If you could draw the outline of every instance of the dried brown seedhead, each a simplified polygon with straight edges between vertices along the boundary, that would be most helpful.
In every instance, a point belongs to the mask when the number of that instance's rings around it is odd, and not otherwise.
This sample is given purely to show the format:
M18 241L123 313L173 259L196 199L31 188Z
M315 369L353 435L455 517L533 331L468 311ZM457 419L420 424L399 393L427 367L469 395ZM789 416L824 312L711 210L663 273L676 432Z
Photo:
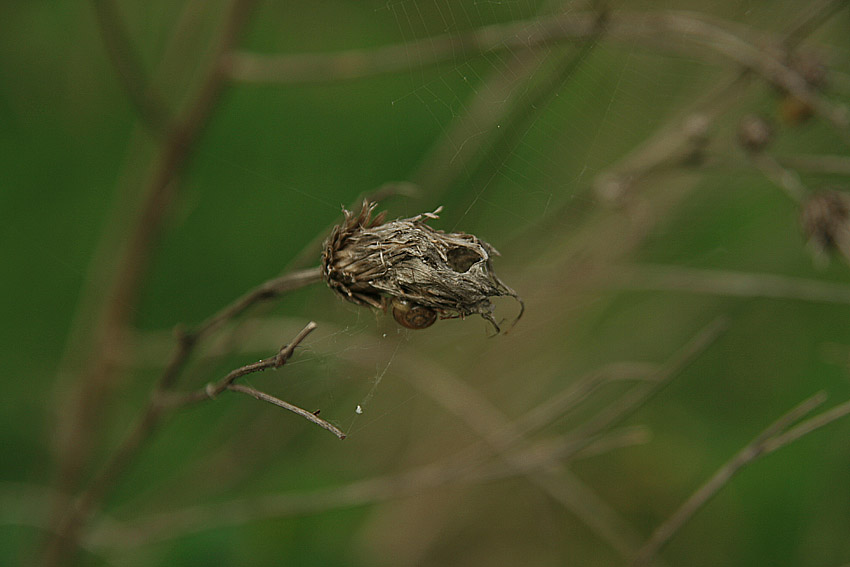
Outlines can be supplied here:
M814 194L803 204L801 219L802 228L806 236L819 253L825 253L837 250L846 255L850 252L850 195L844 192L835 190L825 190Z
M478 314L493 324L498 334L499 326L493 316L491 297L509 296L519 300L522 315L523 305L516 292L502 282L493 271L490 258L499 253L487 243L470 234L448 233L431 228L425 223L430 219L436 219L440 209L409 218L384 222L385 213L372 217L376 203L364 202L359 213L343 210L344 221L333 229L325 243L322 258L323 275L329 287L342 297L358 305L386 309L391 307L396 321L409 328L419 329L429 326L438 318L454 318Z

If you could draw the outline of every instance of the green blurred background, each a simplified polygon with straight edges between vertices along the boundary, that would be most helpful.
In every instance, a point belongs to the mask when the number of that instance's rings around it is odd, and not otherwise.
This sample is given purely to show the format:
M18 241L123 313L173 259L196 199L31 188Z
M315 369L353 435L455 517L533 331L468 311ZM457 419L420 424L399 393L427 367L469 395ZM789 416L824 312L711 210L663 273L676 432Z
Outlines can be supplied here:
M420 66L415 52L403 69L371 78L282 84L236 81L217 105L188 162L133 309L134 333L107 401L98 411L95 450L83 475L92 475L127 432L169 356L175 324L194 325L252 287L292 267L318 264L317 242L356 200L389 182L416 182L416 195L390 197L381 204L393 219L445 206L434 227L474 233L501 250L495 269L526 300L526 315L509 334L493 338L480 318L444 321L423 332L401 331L389 317L342 302L319 284L259 309L193 362L177 387L193 389L273 352L311 319L319 325L286 368L251 377L245 382L320 414L350 434L343 442L290 414L234 393L178 413L146 444L93 519L77 562L87 565L624 565L628 560L568 502L577 494L594 495L590 514L638 545L721 465L781 414L820 389L829 392L826 408L850 398L848 305L834 302L647 289L623 276L623 266L641 265L778 275L845 285L850 271L840 256L819 268L799 229L799 207L736 144L740 117L759 112L776 124L770 156L847 155L848 133L819 116L791 125L778 115L782 94L755 73L720 106L703 97L742 72L739 64L698 42L671 33L632 38L601 33L589 44L545 44L529 51L506 45L469 58L459 52L434 65ZM120 241L140 202L160 143L139 120L108 58L91 3L8 0L0 24L0 287L0 350L3 362L0 565L30 564L44 541L56 471L56 440L77 379ZM741 472L676 534L661 556L667 565L847 565L850 561L850 419L842 420L758 461ZM728 328L625 423L644 442L568 461L566 469L542 470L564 500L519 474L425 486L400 482L397 494L321 500L326 491L371 479L385 479L469 450L483 435L472 423L488 404L513 421L606 364L628 362L637 368L665 363L717 316ZM259 2L238 45L245 51L268 54L320 53L391 45L551 15L588 13L584 3L401 0L388 2ZM748 40L771 57L778 38L811 9L829 14L800 44L828 66L824 99L839 109L850 101L850 13L844 3L712 2L611 2L611 19L689 9ZM117 10L151 83L172 109L185 108L202 78L228 2L117 2ZM694 114L709 117L701 160L675 160L646 174L643 153L663 131L686 154L688 144L675 134ZM557 439L616 402L632 383L603 386L569 415L557 417L528 440ZM118 529L151 518L183 525L152 541L136 541ZM848 183L845 168L800 169L802 184L811 190ZM624 200L607 204L593 188L620 173L635 178ZM258 498L254 514L215 504ZM479 405L467 406L450 388L471 388ZM497 302L498 318L516 315L512 302ZM197 509L204 521L179 523Z

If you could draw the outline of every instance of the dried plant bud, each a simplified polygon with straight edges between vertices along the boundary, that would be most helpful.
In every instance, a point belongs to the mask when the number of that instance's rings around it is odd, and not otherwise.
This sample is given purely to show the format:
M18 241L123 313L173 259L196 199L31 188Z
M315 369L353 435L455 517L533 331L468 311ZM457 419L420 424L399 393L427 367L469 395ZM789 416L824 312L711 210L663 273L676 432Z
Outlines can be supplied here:
M787 56L787 64L789 68L797 72L810 88L816 90L822 90L827 86L828 78L828 69L821 55L813 51L797 51ZM810 103L789 92L781 90L782 95L779 104L779 115L784 123L793 126L804 122L813 116L814 110Z
M397 321L408 328L421 329L429 326L438 318L452 318L478 314L493 324L498 333L499 327L492 314L493 308L490 297L509 296L519 300L522 312L523 305L516 292L503 283L493 272L491 258L499 253L488 244L472 235L461 233L445 233L426 225L427 219L436 219L440 209L410 218L384 222L384 213L372 218L376 203L365 202L358 213L343 210L344 222L333 229L325 243L322 258L323 275L329 287L342 297L358 305L386 309L390 306Z
M773 128L767 120L757 115L750 114L745 116L740 120L738 128L738 137L741 144L747 151L755 153L761 152L772 140L773 136Z
M803 204L801 220L802 227L806 236L819 253L824 253L838 250L846 256L850 250L850 195L841 191L827 190L816 193Z

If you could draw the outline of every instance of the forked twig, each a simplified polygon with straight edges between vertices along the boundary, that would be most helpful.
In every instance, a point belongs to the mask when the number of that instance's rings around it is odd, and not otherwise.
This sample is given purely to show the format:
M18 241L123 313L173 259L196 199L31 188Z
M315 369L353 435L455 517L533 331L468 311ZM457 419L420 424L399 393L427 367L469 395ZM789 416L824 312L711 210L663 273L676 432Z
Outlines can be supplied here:
M479 441L442 460L397 474L353 482L345 485L317 490L311 493L267 495L257 499L238 500L213 506L197 506L181 510L173 510L132 521L124 525L104 524L95 529L88 543L96 547L133 547L221 525L236 525L260 519L315 512L346 506L362 505L453 483L487 482L545 470L564 460L564 446L576 449L569 454L569 458L576 459L630 440L638 442L644 437L642 431L628 430L608 434L609 429L577 444L574 434L568 434L568 440L545 441L513 450L509 447L521 440L523 436L544 425L545 421L567 412L586 397L588 387L592 392L594 384L617 380L646 379L648 367L632 364L608 365L580 380L583 385L576 391L573 387L553 405L545 402L511 424L507 424L501 419L494 421L493 413L473 408L477 423L491 422L494 429L486 433L491 441ZM716 322L704 329L655 373L651 373L655 382L662 382L681 370L719 336L722 326ZM494 449L504 452L508 462L488 463ZM193 392L193 397L209 399L203 392ZM349 360L363 364L362 357ZM348 354L359 353L360 349L352 349ZM465 411L461 403L458 411Z
M826 392L819 392L785 414L768 427L720 468L712 477L689 497L669 518L656 528L651 537L633 558L631 565L637 567L649 565L660 550L684 524L742 469L761 457L785 446L805 435L850 413L850 401L846 402L789 429L790 426L822 404L826 399Z
M229 390L247 394L259 400L267 402L290 411L333 433L340 439L345 439L346 435L336 427L313 413L263 392L243 385L235 384L236 380L247 375L270 369L276 369L286 364L297 346L317 327L316 323L311 321L294 337L292 341L282 347L276 355L235 369L229 373L219 381L210 383L198 390L184 394L167 395L163 393L159 396L157 403L172 410L207 400L214 399L223 392ZM245 297L253 295L250 291ZM263 289L265 284L256 289Z
M271 396L253 389L235 385L234 381L240 377L267 369L280 367L290 358L294 350L317 326L311 321L291 342L286 345L273 357L241 367L231 372L219 381L211 384L201 390L178 396L168 396L160 383L153 391L146 407L130 433L111 455L108 460L91 482L67 508L65 516L61 518L54 531L58 542L48 550L47 562L60 561L60 557L53 554L77 541L80 529L120 476L130 464L139 450L165 418L178 409L190 404L211 399L224 390L232 390L244 393L292 411L344 439L345 435L337 428L314 414Z

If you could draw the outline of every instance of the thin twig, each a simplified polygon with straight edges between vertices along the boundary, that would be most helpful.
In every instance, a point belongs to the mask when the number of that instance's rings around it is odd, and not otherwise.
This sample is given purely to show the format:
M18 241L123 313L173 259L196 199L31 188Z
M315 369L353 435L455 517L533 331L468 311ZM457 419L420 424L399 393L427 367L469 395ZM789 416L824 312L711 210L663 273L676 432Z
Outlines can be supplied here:
M174 127L172 114L164 100L153 88L142 63L141 58L130 40L128 31L113 0L90 0L98 22L98 28L104 42L107 54L114 67L120 83L145 126L157 136L167 137Z
M199 343L226 322L240 315L257 303L278 298L285 293L301 288L321 280L321 269L316 267L282 275L267 281L254 288L204 321L192 330L177 329L177 346L162 373L157 388L159 392L164 392L173 386L192 353Z
M321 267L315 267L294 272L288 273L263 283L247 293L200 324L191 333L196 340L219 328L221 324L240 315L250 307L259 302L273 300L290 291L318 282L322 280Z
M808 2L805 10L799 14L794 22L788 27L783 40L783 45L790 49L795 47L800 43L809 35L831 18L840 10L848 4L847 0L821 0L818 2Z
M617 269L609 280L610 285L618 288L675 291L713 294L740 297L758 297L807 301L850 305L850 286L829 282L771 274L764 274L716 270L709 270L657 265L633 265Z
M785 432L770 439L764 442L765 454L772 452L800 438L805 435L838 419L846 415L850 414L850 401L847 401L801 423Z
M219 381L208 384L201 389L183 394L171 394L162 389L158 390L157 403L171 409L176 409L184 406L214 398L227 389L239 378L254 373L283 366L291 356L297 346L317 327L316 323L311 321L301 330L291 342L283 346L276 355L238 368L229 373Z
M644 363L621 363L609 364L582 377L560 392L519 418L516 426L519 432L526 435L549 424L557 418L562 417L601 387L614 382L631 381L654 380L658 370L657 365Z
M67 420L62 426L67 432L59 454L59 469L57 485L60 492L71 492L76 488L85 462L93 448L93 436L100 407L106 402L117 370L114 360L125 346L127 332L135 312L145 274L165 217L176 193L176 179L185 166L195 142L199 137L226 85L226 78L220 67L221 57L233 48L255 0L233 0L230 12L216 46L214 60L203 81L198 94L185 116L181 118L161 150L140 211L131 228L126 245L116 263L115 277L105 295L103 311L94 331L94 345L80 378L77 392L72 401ZM60 545L50 545L46 560L47 564L54 564L63 553ZM56 521L64 512L57 508Z
M795 154L786 156L777 156L776 160L781 166L793 169L821 173L828 173L844 175L850 175L850 158L842 155L812 155Z
M316 512L339 507L360 505L455 482L485 482L527 474L535 470L546 470L563 460L566 446L573 449L569 458L577 459L616 444L619 434L598 433L578 444L573 433L565 438L536 443L505 454L507 462L487 463L492 450L484 451L485 442L481 441L463 449L448 458L396 475L375 478L303 494L280 494L226 503L219 506L198 506L183 510L174 510L133 521L125 525L105 524L96 529L89 544L96 546L136 546L218 526L240 524L265 518ZM553 417L558 413L549 403L543 403L512 424L506 424L485 410L475 419L492 422L495 429L486 433L501 450L505 450L534 428L539 427L544 416ZM721 329L715 323L702 331L652 375L655 381L662 381L683 369L692 358L711 343ZM579 382L638 378L648 370L637 365L610 365L592 374ZM585 397L571 388L557 405L566 412ZM363 364L361 349L347 349L344 354L359 355L351 361ZM193 398L209 399L204 390L192 393ZM162 401L166 405L178 405L185 402L176 399ZM638 431L634 439L637 443L643 438ZM458 411L464 412L464 404L460 402Z
M729 324L724 317L719 317L704 327L668 361L654 374L653 379L640 383L615 402L576 429L571 436L575 440L575 444L570 446L566 454L571 454L581 449L592 439L601 432L609 429L625 419L657 393L674 377L679 374L720 337Z
M236 369L217 382L209 385L203 389L180 398L179 403L175 403L159 389L154 390L146 407L130 433L110 456L107 462L87 487L68 508L65 516L54 531L63 547L76 543L81 527L135 457L142 446L167 416L190 403L214 399L216 395L227 389L249 394L299 414L310 413L253 389L238 388L233 382L240 377L267 369L280 367L290 358L295 348L317 325L310 321L291 342L286 345L273 357ZM338 429L311 413L309 420L333 433L342 440L345 436ZM49 553L47 558L58 562L62 560L58 557L54 559ZM260 398L253 393L262 394L266 398Z
M795 171L785 168L774 158L770 155L765 153L751 153L749 157L758 170L762 172L765 177L778 186L796 203L801 203L809 192L807 188L802 183L799 176Z
M530 482L574 514L624 557L630 556L638 548L639 540L635 531L587 487L571 474L562 464L550 461L547 467L529 468L522 455L509 450L511 445L523 439L523 435L512 426L504 415L466 383L456 378L452 374L433 362L402 354L396 356L408 370L404 376L421 391L427 394L444 408L467 423L496 453L499 458L510 468L520 471Z
M346 435L336 427L323 419L319 418L316 414L305 410L287 402L263 392L250 387L239 384L231 384L226 388L229 390L243 393L251 396L258 400L267 402L290 411L333 433L341 440L346 438Z
M728 461L704 484L689 497L673 514L654 531L652 536L635 556L632 562L633 567L649 565L660 550L685 523L743 468L761 457L789 444L797 439L850 413L850 400L803 423L792 429L788 428L793 424L822 404L826 399L825 392L819 392L792 409L773 423Z
M427 187L432 198L446 191L464 175L467 183L475 184L473 177L477 175L493 176L500 166L488 167L493 164L502 164L549 102L579 70L595 49L598 40L606 31L607 13L599 12L592 21L589 35L578 40L580 50L564 54L556 53L546 57L529 50L516 52L505 71L496 73L483 85L478 88L475 97L466 106L468 111L455 122L442 141L431 150L412 178L420 186ZM545 81L532 81L543 70ZM489 183L488 179L480 184L485 188ZM516 87L531 84L526 88Z

